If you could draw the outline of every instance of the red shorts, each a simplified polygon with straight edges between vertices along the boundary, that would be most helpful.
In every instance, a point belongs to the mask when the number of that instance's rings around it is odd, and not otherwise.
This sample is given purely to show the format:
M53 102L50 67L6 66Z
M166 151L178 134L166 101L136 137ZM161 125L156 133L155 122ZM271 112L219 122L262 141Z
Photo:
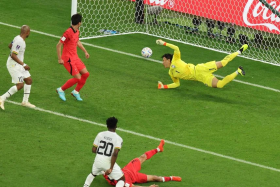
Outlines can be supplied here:
M125 179L127 180L131 179L132 180L128 182L135 183L146 183L147 181L147 175L139 172L141 168L141 163L139 159L140 158L136 158L131 161L122 169L125 175Z
M63 57L62 59L64 62L64 66L68 72L72 75L77 75L82 69L86 68L86 67L83 62L82 62L80 58L76 57Z

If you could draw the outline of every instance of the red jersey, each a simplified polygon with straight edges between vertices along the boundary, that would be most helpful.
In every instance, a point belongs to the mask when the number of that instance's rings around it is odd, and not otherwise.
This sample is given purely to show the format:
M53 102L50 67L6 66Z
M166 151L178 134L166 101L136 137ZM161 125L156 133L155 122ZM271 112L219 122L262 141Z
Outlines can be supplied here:
M68 57L72 57L73 58L78 57L77 50L77 43L79 40L79 30L75 31L72 26L66 30L60 40L61 44L62 42L63 44L62 58Z
M123 172L125 177L125 187L132 187L134 183L146 183L147 181L147 175L139 172L141 169L141 163L139 159L140 158L136 158L131 161L123 168L122 169ZM105 175L103 175L106 180L112 185L116 185L117 181L109 179L109 177Z

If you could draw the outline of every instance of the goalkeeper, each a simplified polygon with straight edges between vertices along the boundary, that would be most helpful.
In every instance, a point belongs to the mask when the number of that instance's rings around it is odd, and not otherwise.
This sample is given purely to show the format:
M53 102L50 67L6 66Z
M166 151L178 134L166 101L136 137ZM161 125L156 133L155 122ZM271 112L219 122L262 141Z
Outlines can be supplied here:
M181 60L181 55L180 51L178 47L172 44L164 42L164 41L159 39L155 41L159 45L163 45L171 48L174 50L174 54L165 54L162 56L163 60L163 64L165 68L169 68L169 74L174 83L166 85L159 81L158 84L158 89L162 89L175 88L180 86L180 79L189 80L199 81L210 87L217 88L222 88L231 81L239 74L243 76L245 75L245 72L241 66L238 67L237 71L233 72L232 74L228 75L222 80L217 79L213 74L217 70L225 66L238 55L245 51L249 47L245 43L238 51L227 56L223 60L219 61L212 61L205 63L194 65L189 63L185 63L185 62Z

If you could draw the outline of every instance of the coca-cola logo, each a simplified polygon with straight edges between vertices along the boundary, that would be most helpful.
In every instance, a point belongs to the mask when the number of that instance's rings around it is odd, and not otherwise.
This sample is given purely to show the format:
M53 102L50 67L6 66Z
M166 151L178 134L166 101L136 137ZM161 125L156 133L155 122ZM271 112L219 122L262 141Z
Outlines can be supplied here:
M253 5L255 0L248 0L243 12L243 20L246 25L251 26L263 26L267 27L270 31L276 30L276 31L280 32L280 27L278 23L280 22L280 18L269 10L269 9L260 2L257 3L254 8ZM277 3L274 1L268 4L273 7L275 10L279 11L280 9L280 3L277 7ZM254 21L250 21L253 15L254 20L259 20L255 23L252 22ZM271 23L266 23L269 22ZM278 24L278 28L277 26Z
M153 4L162 6L168 3L169 7L172 8L173 8L175 4L174 0L149 0L150 3Z

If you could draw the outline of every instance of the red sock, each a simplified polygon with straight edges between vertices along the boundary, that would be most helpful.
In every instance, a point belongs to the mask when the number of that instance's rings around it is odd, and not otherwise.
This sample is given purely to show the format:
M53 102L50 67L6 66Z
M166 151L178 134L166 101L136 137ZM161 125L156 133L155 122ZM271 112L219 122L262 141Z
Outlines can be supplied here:
M151 157L157 153L157 149L153 149L153 150L148 151L145 153L147 157L147 160L151 158Z
M73 78L70 79L60 88L64 91L69 88L71 87L78 82L79 79Z
M79 79L78 83L75 89L78 93L79 92L86 82L86 81L90 74L89 73L88 71L87 73L85 73L81 75L81 79Z
M164 177L165 182L171 181L171 177Z

